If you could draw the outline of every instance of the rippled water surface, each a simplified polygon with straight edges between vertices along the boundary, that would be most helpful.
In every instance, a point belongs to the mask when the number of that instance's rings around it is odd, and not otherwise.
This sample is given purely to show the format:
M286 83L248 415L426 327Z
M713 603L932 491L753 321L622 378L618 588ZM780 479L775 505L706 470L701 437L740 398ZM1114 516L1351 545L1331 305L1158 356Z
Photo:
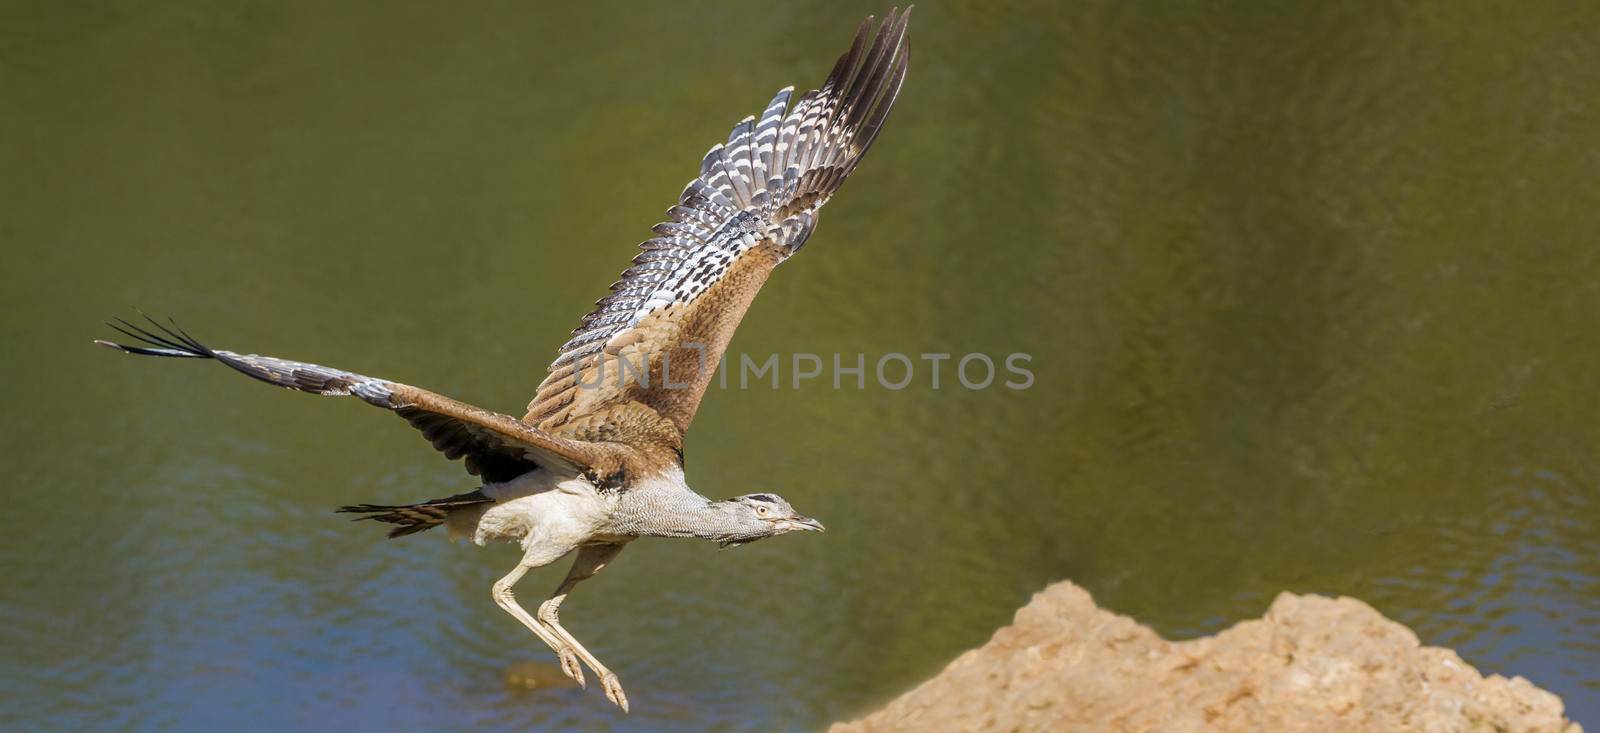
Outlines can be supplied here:
M552 656L489 600L489 584L516 563L515 549L454 546L431 534L394 542L328 512L339 503L420 500L473 486L399 421L359 404L272 391L208 364L134 361L90 346L103 318L139 308L171 315L215 345L326 363L421 385L519 414L559 343L692 174L702 152L782 85L819 82L866 8L853 4L372 5L10 2L0 6L0 319L7 526L0 561L0 726L10 730L810 730L870 708L983 640L1038 588L1065 577L1170 636L1205 634L1260 613L1279 590L1356 595L1486 671L1522 675L1564 696L1575 719L1600 727L1600 94L1599 6L1341 2L1291 11L1264 3L925 3L916 11L912 72L893 120L803 253L778 271L733 344L749 355L933 353L1031 354L1030 389L933 387L924 361L905 390L828 383L711 391L688 442L690 482L714 497L776 489L830 528L722 553L703 543L643 540L565 604L567 625L623 677L634 714L541 675ZM524 580L523 598L539 598L565 570L551 567Z

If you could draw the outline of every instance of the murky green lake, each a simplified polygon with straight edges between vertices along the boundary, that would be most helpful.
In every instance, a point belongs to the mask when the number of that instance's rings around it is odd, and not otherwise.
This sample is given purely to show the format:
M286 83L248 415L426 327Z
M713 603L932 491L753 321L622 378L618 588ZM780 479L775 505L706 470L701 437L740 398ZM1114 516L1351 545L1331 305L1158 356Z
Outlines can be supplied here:
M525 5L9 2L0 5L0 317L6 534L0 558L0 726L8 730L460 730L805 731L869 709L985 639L1041 586L1065 577L1170 636L1205 634L1260 613L1279 590L1356 595L1488 672L1521 675L1566 697L1574 719L1600 727L1600 44L1600 5L1457 3L922 3L913 22L913 66L894 119L801 255L780 269L733 342L735 353L865 356L869 384L827 379L711 390L688 441L690 483L713 497L775 489L830 528L719 553L711 544L641 540L566 603L565 623L623 678L634 714L537 672L554 658L488 596L518 551L452 546L435 533L395 541L329 512L340 503L421 500L474 485L397 420L360 404L270 390L210 364L131 360L91 346L103 319L141 308L177 319L216 346L309 360L401 380L519 415L559 344L694 172L702 152L783 85L818 83L868 7L854 3ZM946 369L936 390L924 354L1031 355L1029 388L966 389ZM889 353L909 355L917 371L903 390L878 385L869 368ZM539 598L565 571L552 566L524 581L523 597Z

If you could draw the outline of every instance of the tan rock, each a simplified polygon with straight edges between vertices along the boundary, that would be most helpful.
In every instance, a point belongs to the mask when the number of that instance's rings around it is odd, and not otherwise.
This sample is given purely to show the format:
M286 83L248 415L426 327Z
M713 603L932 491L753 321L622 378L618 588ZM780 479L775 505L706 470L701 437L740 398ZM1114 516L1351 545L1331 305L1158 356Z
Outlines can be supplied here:
M1521 678L1484 677L1448 649L1421 646L1415 634L1357 599L1281 594L1261 619L1242 622L1214 636L1172 643L1128 618L1099 609L1086 591L1066 581L1040 592L982 647L959 656L940 674L858 722L834 724L829 733L887 733L893 731L1031 732L1114 731L1415 731L1422 733L1467 731L1581 733L1580 726L1564 719L1561 699Z

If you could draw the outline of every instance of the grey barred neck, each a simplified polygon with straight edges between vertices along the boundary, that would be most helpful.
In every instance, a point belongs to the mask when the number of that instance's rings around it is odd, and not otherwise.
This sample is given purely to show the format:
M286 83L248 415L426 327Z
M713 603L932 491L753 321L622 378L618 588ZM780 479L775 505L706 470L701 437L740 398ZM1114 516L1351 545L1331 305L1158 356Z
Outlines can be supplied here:
M651 487L623 493L611 518L611 531L624 536L645 537L691 537L726 543L742 543L769 536L775 532L773 525L754 516L747 507L731 500L713 501L685 487Z

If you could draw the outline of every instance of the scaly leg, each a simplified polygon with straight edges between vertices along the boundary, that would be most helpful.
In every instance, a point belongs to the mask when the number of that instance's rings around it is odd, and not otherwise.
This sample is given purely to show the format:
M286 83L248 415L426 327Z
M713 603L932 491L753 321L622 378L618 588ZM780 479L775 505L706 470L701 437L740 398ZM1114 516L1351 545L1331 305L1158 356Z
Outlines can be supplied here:
M623 544L585 545L580 548L573 566L565 579L552 596L538 607L538 618L559 640L569 646L595 673L599 678L608 698L625 712L629 711L628 701L616 676L602 664L559 624L559 606L578 583L593 576L606 566L623 548Z
M517 603L514 597L512 587L530 569L536 566L525 563L520 564L492 586L492 594L495 601L499 606L526 626L542 641L559 655L563 672L576 681L582 687L586 686L584 676L572 647L530 615Z

